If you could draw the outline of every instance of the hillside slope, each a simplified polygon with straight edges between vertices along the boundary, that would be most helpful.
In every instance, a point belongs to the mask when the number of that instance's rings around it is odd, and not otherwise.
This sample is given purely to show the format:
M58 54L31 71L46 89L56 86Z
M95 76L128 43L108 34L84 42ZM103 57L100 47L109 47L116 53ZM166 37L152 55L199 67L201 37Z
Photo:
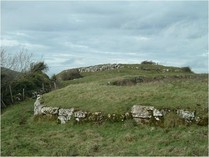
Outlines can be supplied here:
M108 64L109 68L103 68L106 70L97 70L103 67L107 67L107 65L103 65L81 68L83 72L81 72L82 78L61 82L65 87L61 89L54 91L44 95L44 99L45 105L62 107L66 108L73 107L90 111L99 111L115 113L127 112L134 104L147 104L152 105L158 108L180 108L196 110L198 114L207 114L208 94L207 96L208 86L207 87L208 79L206 74L196 74L190 71L185 71L185 68L169 67L152 64L121 64L116 66L113 64L114 69ZM85 72L90 71L92 72Z
M144 125L137 125L132 119L122 122L106 122L101 124L87 123L83 123L79 124L72 122L62 125L57 123L53 118L47 117L33 117L34 100L29 100L10 107L3 111L1 115L1 156L74 156L88 155L95 156L107 155L122 156L164 156L168 155L191 156L208 156L208 127L194 124L189 126L181 125L176 126L166 125L164 127ZM136 104L151 105L157 108L184 108L190 110L195 110L197 115L208 117L208 74L195 74L191 72L187 72L180 68L157 65L124 65L119 68L90 72L81 71L82 78L61 82L64 87L43 95L44 104L50 106L55 106L67 108L73 107L88 111L101 111L105 113L122 113L130 110L131 107Z

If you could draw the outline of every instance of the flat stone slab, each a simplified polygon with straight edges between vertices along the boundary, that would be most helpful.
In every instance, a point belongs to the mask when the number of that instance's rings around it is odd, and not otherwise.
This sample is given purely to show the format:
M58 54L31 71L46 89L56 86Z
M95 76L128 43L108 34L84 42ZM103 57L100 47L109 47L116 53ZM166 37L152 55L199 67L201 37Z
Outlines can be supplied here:
M154 109L154 107L152 106L146 106L138 105L134 105L131 109L132 116L133 118L137 118L150 119L152 117L152 113Z

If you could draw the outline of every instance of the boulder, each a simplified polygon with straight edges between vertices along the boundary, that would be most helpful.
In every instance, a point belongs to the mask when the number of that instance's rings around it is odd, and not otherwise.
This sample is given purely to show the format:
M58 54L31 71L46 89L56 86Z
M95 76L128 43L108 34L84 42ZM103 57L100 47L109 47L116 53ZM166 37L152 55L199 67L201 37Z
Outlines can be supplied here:
M134 120L139 124L149 123L151 118L152 118L154 107L152 106L146 106L138 105L134 105L131 109L131 113Z
M132 116L133 118L137 118L150 119L152 116L152 112L154 109L154 107L152 106L146 106L138 105L134 105L131 110Z
M146 106L138 105L134 105L131 110L131 113L133 118L137 123L141 124L145 123L149 123L151 119L155 118L153 119L159 122L164 115L162 111L161 113L161 111L157 109L152 106Z

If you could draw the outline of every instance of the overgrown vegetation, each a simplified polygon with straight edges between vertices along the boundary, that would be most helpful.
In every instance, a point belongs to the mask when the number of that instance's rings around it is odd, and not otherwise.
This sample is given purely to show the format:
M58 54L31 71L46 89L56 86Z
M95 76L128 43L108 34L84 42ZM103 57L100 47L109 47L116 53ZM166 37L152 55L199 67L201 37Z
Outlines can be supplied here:
M79 78L81 78L82 77L78 69L69 69L71 70L66 70L62 72L59 76L57 76L59 79L63 81L76 79Z
M44 73L46 72L48 68L46 64L45 63L40 61L36 62L32 62L31 59L32 55L27 53L28 52L21 51L15 55L11 56L6 53L4 49L2 50L1 51L1 60L3 61L1 65L1 108L6 107L11 104L13 104L22 101L26 98L28 97L32 97L34 92L37 93L43 93L47 92L51 90L51 85L52 83L48 76Z
M191 73L192 71L190 67L183 67L181 68L183 72L187 72Z
M145 60L147 61L142 61L141 64L146 64L155 65L156 63L152 61L149 61Z

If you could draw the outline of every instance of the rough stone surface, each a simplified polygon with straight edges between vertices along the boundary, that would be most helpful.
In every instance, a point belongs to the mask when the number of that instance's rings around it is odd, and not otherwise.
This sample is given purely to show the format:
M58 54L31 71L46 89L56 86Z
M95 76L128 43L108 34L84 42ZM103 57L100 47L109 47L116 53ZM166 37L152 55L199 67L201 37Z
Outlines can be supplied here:
M152 106L146 106L138 105L134 105L131 110L132 116L137 123L146 123L150 122L151 118L153 118L157 121L159 121L169 112L176 112L179 117L185 120L186 123L190 123L194 121L198 122L198 118L195 117L195 112L193 111L189 111L181 109L173 111L169 110L170 109L165 109L159 110L155 108Z
M41 109L41 114L46 114L57 115L58 113L59 108L57 107L49 107L43 106Z
M85 118L87 113L88 112L81 111L78 111L74 112L74 117L77 118Z
M87 67L79 68L79 72L94 72L103 71L116 69L120 68L120 65L118 64L104 64L102 65L91 66Z
M58 120L60 120L61 124L64 124L71 119L72 116L74 111L74 108L68 109L61 109L63 108L59 109L58 114Z
M162 117L163 115L163 113L157 109L154 109L153 112L153 116L156 117Z
M158 121L163 117L163 113L157 109L154 109L153 112L153 117L156 118L154 119Z
M182 118L187 122L193 122L191 121L195 120L195 112L193 111L189 111L181 109L179 110L177 110L177 115L178 115Z
M163 118L165 121L165 115L170 112L177 114L180 118L184 119L187 124L192 124L190 123L194 122L198 125L208 125L208 117L204 118L202 118L195 116L195 111L190 111L182 109L175 110L165 109L160 109L162 110L157 109L152 106L135 105L131 108L131 112L127 112L123 114L118 114L114 113L105 115L100 112L92 112L94 113L83 111L75 111L75 109L74 108L66 109L55 107L48 107L41 104L41 96L37 94L37 98L34 104L34 115L48 115L52 116L54 115L57 117L61 124L65 124L67 121L71 120L73 115L77 122L84 121L89 121L93 122L100 123L107 120L114 122L123 121L127 119L133 118L138 124L145 124L151 122L154 124L159 124L163 122Z
M75 113L74 111L74 116L76 121L78 122L82 119L86 118L87 114L87 112L81 111L76 111Z
M65 116L60 115L59 117L58 115L58 120L59 120L61 124L65 124L67 121L67 117Z
M152 106L146 106L138 105L134 105L131 110L131 113L133 118L136 122L138 124L142 124L149 123L151 118L152 118L153 114L154 107Z
M42 105L41 104L41 96L39 95L37 95L37 98L34 104L34 115L40 115L41 113L41 108L44 106Z
M134 118L135 118L150 119L152 116L152 112L154 109L154 107L152 106L146 106L138 105L134 105L131 110L132 116Z

